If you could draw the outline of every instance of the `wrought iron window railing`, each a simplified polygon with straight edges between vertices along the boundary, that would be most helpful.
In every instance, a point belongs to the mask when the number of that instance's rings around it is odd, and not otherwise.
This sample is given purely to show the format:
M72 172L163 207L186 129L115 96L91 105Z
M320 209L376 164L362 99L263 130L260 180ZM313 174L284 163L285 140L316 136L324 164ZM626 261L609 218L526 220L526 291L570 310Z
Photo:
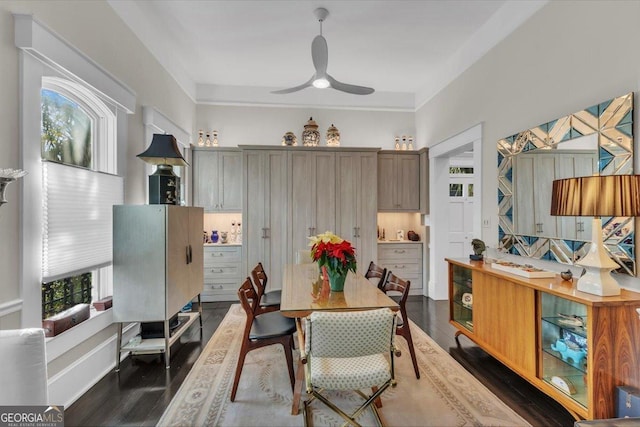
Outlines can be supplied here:
M92 297L92 274L90 272L75 276L42 284L42 318L43 320L81 303L91 303Z

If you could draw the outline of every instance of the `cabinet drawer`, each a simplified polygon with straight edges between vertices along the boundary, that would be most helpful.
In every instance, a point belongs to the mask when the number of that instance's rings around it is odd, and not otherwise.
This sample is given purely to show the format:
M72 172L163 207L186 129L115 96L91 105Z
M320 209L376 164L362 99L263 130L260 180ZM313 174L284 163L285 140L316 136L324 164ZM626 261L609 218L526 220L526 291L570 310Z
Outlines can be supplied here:
M212 279L208 281L219 279L239 279L240 275L241 263L217 263L214 265L205 265L204 270L204 278L206 283L209 279Z
M205 281L203 288L203 293L210 294L215 294L223 292L230 292L236 295L239 288L241 284L234 280L228 281Z
M380 262L381 266L391 271L397 276L404 279L410 279L409 275L410 276L415 277L422 274L422 264L414 262L404 262L401 260L396 260L398 261Z
M390 260L401 260L412 261L421 260L422 252L422 246L415 244L378 244L378 256L379 262Z
M216 265L221 262L227 263L228 262L241 262L241 254L242 256L241 246L204 246L204 266Z

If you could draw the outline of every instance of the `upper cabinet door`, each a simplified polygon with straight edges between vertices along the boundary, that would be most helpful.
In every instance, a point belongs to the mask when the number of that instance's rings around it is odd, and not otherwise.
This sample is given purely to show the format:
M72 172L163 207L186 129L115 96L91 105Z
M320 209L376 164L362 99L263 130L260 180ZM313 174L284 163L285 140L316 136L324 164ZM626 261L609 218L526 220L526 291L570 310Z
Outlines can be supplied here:
M218 193L219 211L230 212L240 212L242 208L242 153L238 151L220 151L218 161L218 170L219 188Z
M218 193L217 181L218 171L218 153L213 151L199 151L193 150L193 202L194 206L203 207L206 212L214 211L217 203Z
M420 211L420 154L416 152L414 153L384 153L378 155L378 210L383 211L410 212L416 212Z
M396 168L395 164L396 156L395 154L378 154L378 189L378 210L385 211L392 211L397 208L396 189Z
M208 150L194 150L193 183L193 200L194 206L202 206L206 212L240 212L242 208L242 153L238 150L226 150L210 149Z

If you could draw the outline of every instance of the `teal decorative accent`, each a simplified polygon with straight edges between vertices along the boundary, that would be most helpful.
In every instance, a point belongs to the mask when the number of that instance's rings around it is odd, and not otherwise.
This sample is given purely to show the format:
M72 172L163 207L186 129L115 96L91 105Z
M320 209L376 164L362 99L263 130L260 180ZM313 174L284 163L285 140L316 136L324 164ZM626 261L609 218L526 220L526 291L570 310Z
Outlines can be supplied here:
M633 134L633 127L632 123L627 123L629 124L625 124L617 126L616 125L616 129L623 133L629 137L631 137Z
M601 172L606 169L607 166L614 160L615 156L611 153L602 147L599 147L599 159L598 164L599 172Z
M343 275L335 272L328 271L329 280L331 292L343 292L346 279L347 275L345 274Z
M612 102L614 100L610 100L603 102L598 105L598 116L602 115L606 110Z

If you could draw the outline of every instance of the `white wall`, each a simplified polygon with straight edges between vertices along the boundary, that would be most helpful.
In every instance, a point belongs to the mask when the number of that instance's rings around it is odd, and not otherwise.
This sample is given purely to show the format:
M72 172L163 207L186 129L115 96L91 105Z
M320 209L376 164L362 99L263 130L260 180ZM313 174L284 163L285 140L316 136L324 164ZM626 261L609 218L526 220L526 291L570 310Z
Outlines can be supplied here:
M303 127L311 116L316 121L321 137L322 145L326 145L326 130L333 123L341 132L341 146L350 147L378 147L391 150L394 145L394 136L415 135L414 122L414 114L409 112L395 112L331 109L304 108L253 107L198 105L193 136L196 141L198 129L219 131L219 142L221 146L254 145L280 145L285 132L292 131L297 137L300 146Z
M477 124L482 123L482 195L482 218L490 220L491 228L482 228L482 237L491 247L497 244L497 166L496 141L501 138L631 91L637 92L640 84L640 59L637 43L640 38L640 2L610 1L553 1L546 5L529 20L420 109L416 114L416 128L420 144L430 147ZM640 121L636 111L635 118L636 151L638 149L638 130ZM636 152L636 172L640 155Z
M149 143L144 141L144 127L142 122L141 105L149 105L155 107L183 129L194 128L195 105L125 25L106 2L98 1L1 1L0 6L0 65L0 133L0 168L20 168L19 107L20 103L18 51L14 43L14 30L13 13L33 14L34 18L56 33L134 91L138 98L135 114L128 117L125 187L125 203L145 203L146 174L144 162L134 157ZM114 327L107 327L94 333L69 351L56 351L56 357L48 362L52 403L67 405L78 396L78 391L85 389L102 376L115 361ZM22 285L20 275L20 264L33 261L28 259L20 259L20 190L22 183L18 182L10 185L6 195L9 202L0 208L0 329L21 328L20 303ZM39 287L39 283L29 283L23 285ZM25 224L29 227L39 227L39 224ZM26 307L40 311L39 307Z

